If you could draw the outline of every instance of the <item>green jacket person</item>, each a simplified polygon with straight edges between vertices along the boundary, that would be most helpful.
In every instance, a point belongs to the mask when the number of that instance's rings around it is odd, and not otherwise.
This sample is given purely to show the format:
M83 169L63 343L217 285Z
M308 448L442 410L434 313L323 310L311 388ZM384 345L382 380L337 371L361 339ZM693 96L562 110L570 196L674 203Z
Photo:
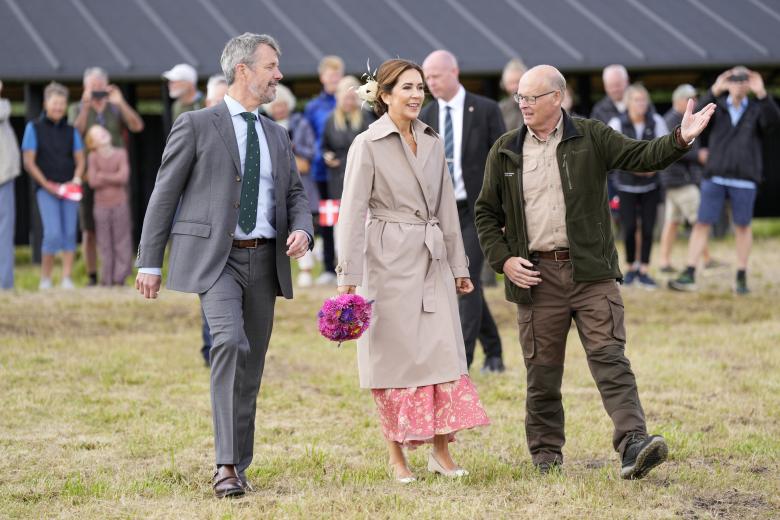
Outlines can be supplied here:
M614 169L642 172L661 170L682 156L707 124L716 107L710 104L694 115L691 101L680 125L668 135L651 141L631 140L598 121L571 117L560 108L566 86L564 78L556 68L542 64L529 70L520 81L516 97L523 115L523 126L500 137L488 155L482 189L476 203L475 218L481 246L490 265L505 276L506 298L517 304L520 339L527 370L526 435L533 462L540 471L547 472L563 463L564 418L560 392L567 334L573 317L586 352L588 362L606 409L614 424L613 445L622 458L621 478L640 479L667 457L668 449L663 437L648 435L634 375L624 352L625 332L622 300L617 282L622 278L610 225L606 183L607 171Z

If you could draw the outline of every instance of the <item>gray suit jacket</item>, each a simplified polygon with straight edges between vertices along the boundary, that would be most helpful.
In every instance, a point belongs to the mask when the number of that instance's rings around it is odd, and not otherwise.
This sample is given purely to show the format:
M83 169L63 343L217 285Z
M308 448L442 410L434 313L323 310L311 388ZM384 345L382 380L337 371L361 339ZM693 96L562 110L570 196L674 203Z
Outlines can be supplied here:
M228 259L239 214L238 206L242 184L238 146L227 105L223 102L213 107L184 113L176 120L167 141L153 192L146 211L136 264L139 268L163 266L164 251L170 235L172 239L167 288L183 292L203 293L213 285L221 273ZM297 170L287 131L265 117L260 117L271 155L275 191L276 267L280 295L292 299L292 287L289 258L286 254L286 241L291 230L303 230L313 236L313 222L307 199Z

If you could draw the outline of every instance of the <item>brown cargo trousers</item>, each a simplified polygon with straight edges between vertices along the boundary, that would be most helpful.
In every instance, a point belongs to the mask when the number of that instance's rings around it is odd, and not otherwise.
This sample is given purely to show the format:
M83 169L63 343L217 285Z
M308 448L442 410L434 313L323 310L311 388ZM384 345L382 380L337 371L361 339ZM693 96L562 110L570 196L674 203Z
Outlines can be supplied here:
M622 455L629 433L646 434L646 425L634 375L624 352L625 344L624 307L616 280L606 280L595 282L574 282L572 262L547 259L535 259L532 254L531 260L538 266L542 282L531 289L533 303L529 305L518 305L519 334L527 372L526 427L527 442L534 464L556 461L563 463L562 449L565 443L564 426L564 412L561 397L561 387L567 337L573 317L586 354L588 364L601 396L603 404L614 425L613 446Z

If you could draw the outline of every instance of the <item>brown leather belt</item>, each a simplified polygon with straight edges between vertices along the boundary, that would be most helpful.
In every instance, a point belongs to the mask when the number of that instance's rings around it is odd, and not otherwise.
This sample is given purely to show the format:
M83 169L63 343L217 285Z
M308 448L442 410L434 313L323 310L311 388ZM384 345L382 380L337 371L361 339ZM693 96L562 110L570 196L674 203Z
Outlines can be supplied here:
M537 251L533 252L531 255L532 258L538 258L557 261L560 262L570 261L570 256L569 249L559 249L561 250L545 251L547 252Z
M238 240L233 240L232 247L237 248L245 248L252 249L256 248L260 245L268 243L272 239L262 238L258 238L254 239Z

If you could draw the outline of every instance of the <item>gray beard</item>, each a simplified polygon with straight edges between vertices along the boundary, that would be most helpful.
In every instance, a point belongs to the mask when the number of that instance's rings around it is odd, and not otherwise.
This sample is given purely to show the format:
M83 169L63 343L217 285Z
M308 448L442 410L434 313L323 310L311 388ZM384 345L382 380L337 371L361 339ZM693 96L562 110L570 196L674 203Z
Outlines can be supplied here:
M271 102L276 98L275 94L271 94L261 95L259 89L252 85L247 88L255 97L259 99L261 105L266 104Z

